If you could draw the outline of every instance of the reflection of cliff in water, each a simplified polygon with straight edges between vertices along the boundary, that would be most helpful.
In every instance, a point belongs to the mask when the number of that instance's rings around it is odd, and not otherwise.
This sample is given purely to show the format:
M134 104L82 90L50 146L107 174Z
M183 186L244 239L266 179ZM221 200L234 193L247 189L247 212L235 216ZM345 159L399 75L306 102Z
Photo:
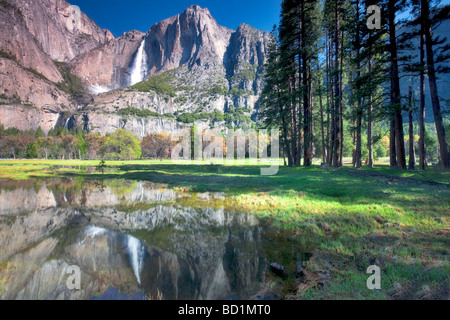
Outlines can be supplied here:
M0 299L89 299L104 292L108 287L113 287L130 296L138 292L155 297L159 294L165 299L198 299L249 298L260 289L264 272L268 263L265 242L264 229L254 215L238 213L229 213L221 209L180 207L169 201L184 196L150 183L133 182L116 189L106 186L85 189L63 184L47 183L39 183L31 187L5 188L0 192ZM68 275L65 271L69 265L78 265L82 273L82 290L70 290L65 286ZM151 203L155 204L142 209L136 209L136 203Z

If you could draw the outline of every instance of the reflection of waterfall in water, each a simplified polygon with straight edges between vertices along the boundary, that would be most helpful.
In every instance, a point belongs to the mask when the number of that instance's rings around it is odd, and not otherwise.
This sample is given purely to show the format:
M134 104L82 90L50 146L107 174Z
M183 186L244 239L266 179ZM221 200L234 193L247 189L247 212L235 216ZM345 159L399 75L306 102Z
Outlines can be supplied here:
M129 254L130 260L130 262L133 268L134 273L139 284L141 284L140 274L142 270L145 251L144 247L139 240L134 237L130 236L127 236L127 245L128 245L127 249Z
M141 284L141 280L140 275L142 271L144 259L145 251L145 246L141 242L141 241L134 237L126 234L125 240L126 244L126 248L134 274L136 278L138 283ZM85 238L78 245L83 245L87 238L95 238L106 234L113 235L117 235L115 232L111 232L106 229L94 226L89 226L85 232Z
M138 50L134 61L131 68L130 75L130 81L129 81L131 86L144 80L147 72L147 55L145 51L145 43L146 41L145 36Z

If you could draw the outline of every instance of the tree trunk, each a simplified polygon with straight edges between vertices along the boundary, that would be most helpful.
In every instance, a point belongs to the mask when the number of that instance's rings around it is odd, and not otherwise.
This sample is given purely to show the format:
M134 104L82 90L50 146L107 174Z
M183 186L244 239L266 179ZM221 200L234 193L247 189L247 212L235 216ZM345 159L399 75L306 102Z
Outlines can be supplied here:
M292 127L291 131L292 137L292 145L293 161L296 166L300 166L301 156L300 154L301 150L299 145L299 141L301 138L301 132L298 128L299 126L297 122L297 110L296 95L294 94L296 91L296 80L294 74L291 78L291 95L292 99L291 104L291 114L292 118L291 123Z
M397 169L398 167L396 155L396 140L395 135L396 137L396 132L395 128L396 124L394 120L394 115L392 112L391 116L392 118L390 121L390 142L389 146L390 158L390 168L393 169Z
M362 118L363 114L362 109L362 102L360 96L358 92L357 108L356 131L356 146L354 160L354 165L357 169L362 167L362 138L361 134ZM360 10L359 12L360 7L359 0L356 1L357 27L355 41L357 60L357 78L359 79L361 76L361 68L359 54L360 56L360 49L361 45L360 36L359 24L360 16Z
M424 38L424 28L423 23L421 27L420 42L420 99L419 122L420 139L419 140L419 170L425 170L426 166L426 157L425 134L425 77Z
M291 153L289 146L288 135L287 125L287 121L286 121L282 103L282 94L279 84L280 86L280 78L278 73L276 73L277 89L278 106L279 110L279 114L281 115L282 127L282 132L284 144L284 156L285 158L284 163L286 167L286 154L287 152L288 161L288 165L291 166L293 165ZM170 149L170 153L172 152Z
M357 168L361 168L362 166L362 137L361 133L362 119L362 113L363 112L359 111L357 116L356 131L356 141L355 160L355 167Z
M369 168L373 168L373 145L372 140L373 142L372 123L372 107L373 109L372 102L372 96L370 96L370 101L368 111L368 130L367 135L369 155L369 159L368 164Z
M303 87L304 93L304 152L304 166L310 166L312 163L312 115L310 101L310 96L311 92L310 81L308 73L306 66L305 66Z
M409 170L414 170L415 166L415 159L414 142L413 121L413 96L412 87L409 87Z
M431 28L429 5L428 0L421 0L422 10L422 23L424 24L424 28L426 43L427 63L429 84L432 103L434 117L440 152L440 160L442 165L446 168L450 168L448 149L441 111L436 79L436 73L434 63L433 40Z
M331 114L327 113L327 127L326 144L326 163L330 163L330 155L331 153L330 148L331 144L330 139L331 138L330 131L330 115Z
M297 137L296 130L297 124L295 112L295 107L292 100L289 103L289 109L291 124L290 136L291 142L290 140L291 148L291 155L292 159L288 162L295 166L297 159L297 151L296 153ZM292 79L293 78L289 79L289 93L292 98L292 94L293 90L292 88L293 82L292 84Z
M319 103L320 111L321 125L321 129L322 149L322 157L323 163L327 163L326 162L327 157L326 152L325 138L324 117L323 104L322 97L322 87L320 83L320 76L319 79L318 83ZM319 69L320 69L319 65L318 68Z
M343 107L342 98L341 96L343 92L343 68L344 54L344 50L341 50L340 59L339 80L339 93L340 91L339 100L339 116L340 138L340 143L339 162L339 166L343 166L343 159L344 139L344 135L343 116L344 118ZM341 32L341 44L345 43L344 42L344 32Z
M340 144L340 120L339 116L340 106L340 74L339 69L340 65L339 63L340 59L339 40L340 27L339 18L338 2L339 1L335 0L335 31L334 39L335 53L334 80L334 101L333 124L333 167L339 167L339 151L341 147Z
M396 25L395 21L396 13L396 0L389 0L388 5L389 32L390 44L391 79L391 105L394 111L393 111L395 126L395 138L397 161L398 168L404 170L406 169L406 162L404 141L403 126L402 114L401 110L400 91L399 71L398 64L397 44L396 33Z
M373 147L372 118L372 114L373 106L372 102L373 98L372 93L372 87L370 84L370 78L369 80L369 85L370 91L369 102L367 119L368 127L367 140L369 152L369 160L368 164L369 168L373 168ZM372 58L371 54L372 44L372 34L370 31L369 38L369 50L368 65L368 69L369 75L371 74L372 70L372 62L371 58Z
M326 71L327 83L326 81L327 87L327 139L326 137L327 145L327 154L326 163L330 165L332 164L331 155L332 157L331 145L332 147L331 136L331 122L330 113L332 109L332 100L333 94L330 69L331 69L331 42L329 39L327 33L326 46L326 59L327 64Z
M312 73L311 66L309 66L309 95L310 103L309 101L311 120L310 124L311 140L310 146L311 150L311 165L312 163L315 152L314 135L314 128L315 130L314 121L314 103L313 99L314 85L312 78Z
M310 87L310 74L308 74L308 67L309 61L306 52L306 36L304 24L305 20L305 2L300 0L299 7L299 19L300 23L299 44L300 49L298 58L299 70L299 77L302 77L299 81L301 90L300 91L299 101L303 101L303 126L299 126L299 131L303 127L304 135L303 149L304 153L304 166L310 166L312 163L311 155L312 156L311 144L312 140L311 133L311 115L310 100L309 96L311 88Z

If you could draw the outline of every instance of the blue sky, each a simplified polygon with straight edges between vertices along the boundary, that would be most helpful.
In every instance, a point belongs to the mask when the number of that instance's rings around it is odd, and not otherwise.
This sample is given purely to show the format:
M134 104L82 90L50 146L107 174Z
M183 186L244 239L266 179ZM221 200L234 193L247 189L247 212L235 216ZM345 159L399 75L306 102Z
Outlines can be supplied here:
M125 0L68 0L69 3L76 5L102 28L108 29L116 36L120 36L123 32L135 29L145 32L155 23L183 12L189 6L195 4L209 9L213 17L217 20L219 24L232 29L237 29L238 25L244 22L252 26L262 30L271 31L274 24L278 24L279 20L280 8L281 0Z
M244 22L259 29L271 32L274 24L279 24L280 8L282 0L68 0L71 4L76 5L101 27L108 29L117 37L128 31L135 29L145 32L154 24L165 19L183 12L189 6L195 4L208 8L219 24L232 29L237 29L238 25ZM442 0L440 4L449 4L450 0ZM400 17L407 18L407 13Z

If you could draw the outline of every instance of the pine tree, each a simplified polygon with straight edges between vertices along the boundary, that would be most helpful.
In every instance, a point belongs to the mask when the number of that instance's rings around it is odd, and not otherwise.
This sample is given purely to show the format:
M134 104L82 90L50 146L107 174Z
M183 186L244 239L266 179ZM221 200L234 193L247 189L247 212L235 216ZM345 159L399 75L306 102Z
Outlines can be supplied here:
M281 7L281 18L278 36L278 43L271 45L265 79L266 83L263 93L263 108L260 113L265 120L265 126L281 125L283 143L289 166L300 166L303 148L304 166L312 165L314 132L313 83L313 62L316 58L316 44L318 36L316 30L318 15L317 0L283 0Z
M354 139L355 146L352 164L357 168L362 168L362 135L363 105L363 96L362 87L363 83L360 81L362 74L362 66L363 60L361 56L361 52L363 44L362 34L363 24L364 22L361 18L362 9L360 0L352 1L354 19L349 24L350 30L353 40L351 43L351 51L354 55L354 57L350 57L352 69L350 67L350 82L352 91L350 101L352 105L357 104L352 111L352 119L355 123L354 132L355 130Z
M432 30L434 26L443 20L449 17L450 6L446 6L432 13L430 9L430 3L426 0L421 0L421 21L425 38L425 46L426 50L428 75L433 112L438 140L439 144L441 165L446 168L450 167L448 148L441 110L436 78L437 78L437 74L436 61L446 61L449 57L447 51L450 49L448 45L443 48L444 55L436 57L435 52L436 46L445 42L445 39L437 39L433 37ZM440 72L447 72L448 68L443 68Z
M312 68L313 60L317 59L316 46L319 35L317 31L319 28L318 22L317 1L313 0L297 0L297 8L299 12L299 25L300 29L299 46L299 71L302 83L300 89L300 94L302 95L303 107L304 153L304 166L310 166L312 163L313 151L314 129L313 112L314 114L313 99L313 78Z
M329 164L335 167L341 166L340 157L342 145L341 135L342 97L341 90L342 86L341 67L342 66L341 62L342 54L341 50L342 44L341 38L342 2L341 0L326 0L325 3L324 13L325 17L325 27L329 35L330 42L329 59L329 66L330 70L329 74L331 94L330 99L330 139Z
M432 31L443 21L449 18L450 6L434 7L430 8L429 2L420 0L412 0L412 8L415 13L415 19L407 23L411 30L406 36L409 41L419 38L419 59L417 63L409 63L406 71L411 73L415 76L419 76L419 97L420 101L419 116L419 168L424 171L426 167L425 120L425 76L428 75L429 81L432 106L435 119L435 124L438 135L439 146L443 146L440 150L441 163L445 166L446 161L445 157L448 153L447 139L445 137L445 128L442 121L442 115L439 98L437 90L436 80L439 73L445 73L449 71L449 67L442 64L450 59L448 52L450 49L446 39L441 39L433 36ZM411 44L410 49L414 49Z
M389 35L390 70L391 88L390 102L392 110L393 119L391 119L391 148L395 143L396 165L399 169L406 170L406 160L404 140L402 111L399 72L398 60L397 33L396 14L399 9L397 0L388 0L387 6ZM394 161L392 161L392 166L395 166Z
M263 121L265 128L277 128L281 129L282 140L282 144L284 152L288 157L289 165L292 166L293 164L288 133L288 113L284 102L287 92L286 83L282 81L280 70L281 66L280 57L280 50L279 45L277 42L278 35L275 26L272 34L274 35L268 47L268 60L265 67L265 73L264 77L265 85L262 92L261 101L261 107L259 111L259 118Z
M282 82L287 84L287 92L282 98L287 109L287 115L289 126L290 154L292 155L288 161L290 166L295 165L300 165L301 157L301 145L302 133L299 129L301 126L301 109L299 108L298 83L298 61L297 57L300 51L298 47L299 29L299 17L297 9L297 0L283 0L281 7L281 18L279 31L280 53L280 78Z

